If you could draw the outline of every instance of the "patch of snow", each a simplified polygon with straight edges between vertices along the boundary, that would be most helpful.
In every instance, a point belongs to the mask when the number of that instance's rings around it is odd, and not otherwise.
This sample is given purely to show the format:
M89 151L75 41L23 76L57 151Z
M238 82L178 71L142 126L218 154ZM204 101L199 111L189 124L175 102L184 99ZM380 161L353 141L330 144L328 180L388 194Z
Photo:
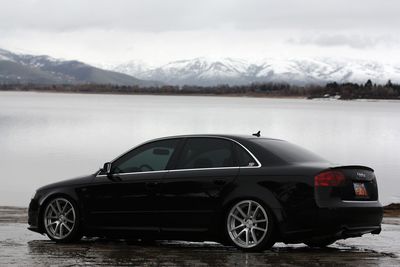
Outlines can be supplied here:
M367 234L359 238L352 238L344 240L337 241L332 247L344 246L347 247L355 248L359 250L368 250L375 251L381 253L396 255L398 257L400 257L400 224L382 224L382 232L378 235ZM398 218L391 218L398 222Z
M339 60L328 58L266 58L251 62L245 60L233 58L210 58L200 57L192 59L174 61L164 65L156 67L152 67L141 61L132 61L119 65L115 66L110 69L141 78L147 79L158 80L165 82L174 82L178 84L189 81L192 84L200 83L205 80L211 80L226 81L226 83L235 83L235 81L248 82L275 82L284 81L294 84L337 82L350 82L365 83L369 78L375 83L384 84L390 79L394 82L400 82L400 66L380 63L372 61L362 60Z
M11 59L5 56L0 54L0 60L11 61L13 61Z

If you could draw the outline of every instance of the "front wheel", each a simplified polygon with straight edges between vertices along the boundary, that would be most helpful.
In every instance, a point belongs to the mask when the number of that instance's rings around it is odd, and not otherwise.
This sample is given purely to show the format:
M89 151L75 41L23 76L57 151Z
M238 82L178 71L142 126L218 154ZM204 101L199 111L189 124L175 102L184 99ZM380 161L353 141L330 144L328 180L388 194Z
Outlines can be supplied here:
M230 240L235 246L245 251L260 251L271 248L275 244L274 231L274 221L271 213L267 207L257 201L251 200L242 200L233 205L226 217L226 230Z
M68 199L64 197L58 197L49 201L45 206L43 217L43 222L44 228L48 237L53 240L57 242L69 242L78 241L81 237L79 229L79 211L73 203L73 201Z

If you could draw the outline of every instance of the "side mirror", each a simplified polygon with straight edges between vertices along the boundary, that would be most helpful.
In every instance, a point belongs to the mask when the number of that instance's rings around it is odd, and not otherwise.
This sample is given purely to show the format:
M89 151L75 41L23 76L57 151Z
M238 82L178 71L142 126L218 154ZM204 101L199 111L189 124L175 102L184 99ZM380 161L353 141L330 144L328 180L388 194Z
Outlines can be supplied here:
M111 164L110 162L106 162L103 167L103 171L108 175L112 174L111 173Z

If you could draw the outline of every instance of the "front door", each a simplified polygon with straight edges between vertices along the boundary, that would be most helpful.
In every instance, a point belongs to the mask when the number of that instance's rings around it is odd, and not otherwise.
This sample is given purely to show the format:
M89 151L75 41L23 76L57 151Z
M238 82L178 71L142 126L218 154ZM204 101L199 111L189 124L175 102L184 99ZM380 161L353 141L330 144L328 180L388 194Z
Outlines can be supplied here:
M160 182L165 175L168 164L175 151L179 139L169 139L148 143L130 151L113 162L111 170L112 175L108 176L100 173L92 184L87 190L86 197L86 206L89 217L88 223L91 228L107 230L129 230L141 233L148 231L158 232L160 227L159 222L159 196Z

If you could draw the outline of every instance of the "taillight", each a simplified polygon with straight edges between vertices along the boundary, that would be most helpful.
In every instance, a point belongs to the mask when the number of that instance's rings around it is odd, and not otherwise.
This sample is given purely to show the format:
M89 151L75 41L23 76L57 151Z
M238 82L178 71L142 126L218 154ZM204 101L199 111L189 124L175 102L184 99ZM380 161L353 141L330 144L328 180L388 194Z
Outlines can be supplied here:
M342 172L338 171L325 171L315 176L315 184L314 182L315 187L340 186L345 181L345 177Z

